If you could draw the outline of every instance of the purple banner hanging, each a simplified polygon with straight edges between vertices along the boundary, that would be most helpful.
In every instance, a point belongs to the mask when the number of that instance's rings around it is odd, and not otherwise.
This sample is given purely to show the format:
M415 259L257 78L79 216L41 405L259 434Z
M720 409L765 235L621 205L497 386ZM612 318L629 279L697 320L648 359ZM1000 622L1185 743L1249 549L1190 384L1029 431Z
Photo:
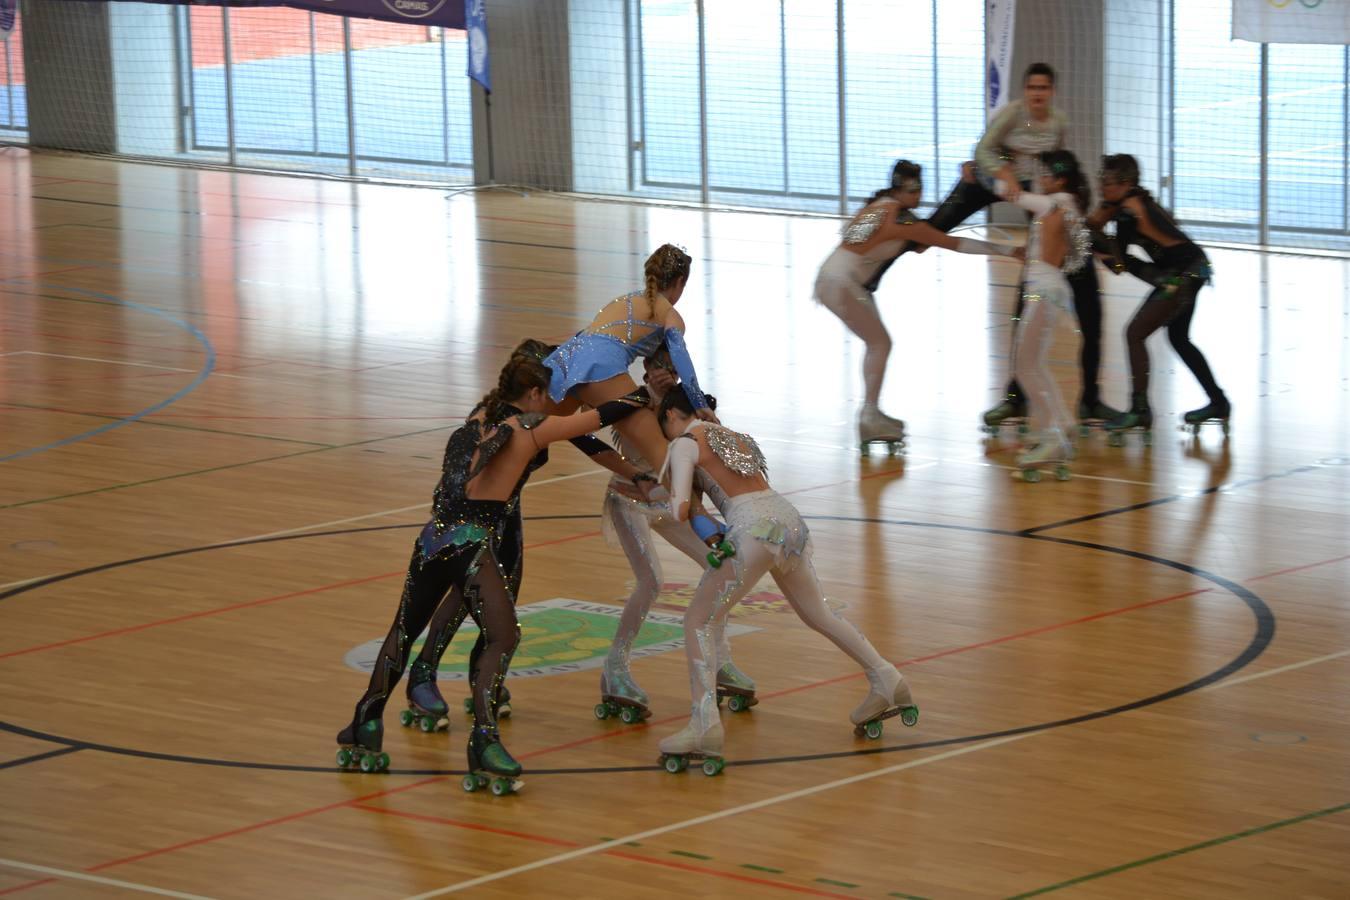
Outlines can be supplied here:
M17 4L17 0L0 0L0 37L7 38L13 29L16 21Z
M280 6L353 18L366 18L426 27L431 26L463 30L466 23L464 0L187 0L149 0L153 2L190 6L228 6L232 8L251 8Z

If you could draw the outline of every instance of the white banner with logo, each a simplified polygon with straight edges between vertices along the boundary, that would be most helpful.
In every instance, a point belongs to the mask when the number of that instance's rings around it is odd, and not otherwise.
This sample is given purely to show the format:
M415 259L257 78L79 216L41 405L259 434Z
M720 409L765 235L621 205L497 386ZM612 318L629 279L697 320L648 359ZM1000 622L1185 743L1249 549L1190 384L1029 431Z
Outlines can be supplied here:
M1013 49L1016 0L987 0L985 28L987 66L986 71L986 94L985 98L986 120L991 120L999 108L1007 102L1012 82L1011 66Z
M1350 0L1233 0L1232 5L1232 39L1264 43L1350 44Z

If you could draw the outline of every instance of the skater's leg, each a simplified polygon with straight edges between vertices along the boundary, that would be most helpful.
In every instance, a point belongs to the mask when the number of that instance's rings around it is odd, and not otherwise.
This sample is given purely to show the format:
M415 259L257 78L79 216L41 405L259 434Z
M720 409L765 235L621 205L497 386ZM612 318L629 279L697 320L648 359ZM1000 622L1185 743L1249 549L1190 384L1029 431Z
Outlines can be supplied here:
M1081 338L1080 358L1081 382L1080 406L1090 409L1097 406L1100 400L1099 379L1101 344L1102 307L1098 274L1094 263L1089 259L1081 270L1067 277L1073 292L1073 303Z
M893 439L900 440L903 436L904 423L881 412L878 405L892 344L889 333L881 319L873 295L855 283L841 278L826 277L817 280L816 297L856 335L863 340L866 348L863 364L864 403L859 416L859 441Z
M684 634L691 693L691 719L685 729L661 741L660 748L663 753L682 753L698 750L716 753L722 749L722 732L716 697L716 675L719 665L716 636L719 623L723 624L730 609L771 566L773 559L757 539L732 535L738 553L720 567L705 572L684 617Z
M1167 325L1169 342L1204 390L1213 406L1227 407L1227 399L1215 379L1204 355L1190 340L1189 330L1195 307L1196 298L1202 283L1186 277L1176 289L1177 312Z
M484 639L483 650L474 664L472 673L474 726L469 741L469 763L471 770L482 769L493 773L513 776L519 774L520 766L501 745L497 727L495 699L506 677L512 657L520 641L520 630L516 614L515 600L491 550L484 550L479 557L477 566L468 573L463 589L464 600Z
M632 678L630 670L630 655L633 644L660 590L663 580L660 560L656 553L647 516L631 507L628 501L611 491L606 496L603 514L608 517L634 575L634 588L624 605L609 652L602 669L601 680L601 695L630 700L644 708L648 706L648 698ZM686 526L684 530L696 541L691 529Z
M1063 447L1067 443L1073 420L1048 366L1048 354L1052 340L1057 307L1068 304L1069 287L1058 271L1032 272L1027 286L1025 315L1021 325L1022 334L1017 345L1014 371L1029 393L1032 428L1041 443L1053 442Z

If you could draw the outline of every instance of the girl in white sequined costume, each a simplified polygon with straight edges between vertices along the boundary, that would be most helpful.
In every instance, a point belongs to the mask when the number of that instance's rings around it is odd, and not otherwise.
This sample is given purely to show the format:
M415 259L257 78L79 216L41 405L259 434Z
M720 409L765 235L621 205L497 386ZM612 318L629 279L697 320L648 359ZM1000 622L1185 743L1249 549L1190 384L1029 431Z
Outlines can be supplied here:
M824 635L864 669L871 687L867 696L850 716L855 725L871 722L896 709L911 710L918 721L908 684L895 666L884 659L854 626L828 608L812 563L812 545L808 529L794 506L769 486L764 458L753 437L695 419L690 404L680 392L670 391L663 400L657 416L671 444L667 460L672 507L677 519L691 518L690 496L695 477L700 475L726 521L725 527L706 519L692 518L694 529L704 541L729 542L736 551L717 568L706 571L685 616L684 627L691 691L691 720L685 728L659 742L662 755L680 760L703 757L713 759L713 773L720 771L723 734L716 697L715 674L721 664L717 648L730 610L765 573L769 573L803 623Z
M1042 153L1040 159L1045 172L1039 180L1042 193L1009 190L1010 199L1033 215L1026 251L1027 264L1024 291L1024 309L1014 349L1014 375L1027 393L1034 444L1017 458L1018 467L1024 471L1055 465L1058 477L1067 477L1066 463L1072 458L1073 448L1069 437L1075 422L1050 371L1047 359L1055 322L1059 312L1071 312L1072 290L1066 276L1090 264L1090 235L1083 220L1091 198L1087 182L1074 155L1065 149Z
M864 451L868 442L904 440L904 422L881 413L878 404L892 343L869 286L881 270L911 244L921 249L931 246L972 254L1012 256L1013 248L966 238L952 237L915 217L912 210L920 204L922 188L920 165L901 159L893 168L891 186L874 194L843 231L841 242L821 266L815 284L815 297L867 345L862 369L865 393L858 419L858 440Z
M663 585L662 567L653 542L653 531L704 569L709 568L706 544L698 538L687 521L676 521L667 502L646 502L634 497L629 482L615 475L608 486L602 514L602 529L607 543L621 547L634 573L634 588L624 605L613 642L602 669L600 682L601 700L596 716L621 714L630 722L650 716L649 698L631 675L630 658L633 644ZM740 696L747 704L754 704L755 683L732 663L730 644L723 629L719 634L717 684L720 692ZM654 403L658 404L670 390L679 391L679 383L667 350L661 348L644 361L646 387ZM639 469L651 470L618 430L612 435L624 459ZM707 396L708 407L715 411L716 403Z

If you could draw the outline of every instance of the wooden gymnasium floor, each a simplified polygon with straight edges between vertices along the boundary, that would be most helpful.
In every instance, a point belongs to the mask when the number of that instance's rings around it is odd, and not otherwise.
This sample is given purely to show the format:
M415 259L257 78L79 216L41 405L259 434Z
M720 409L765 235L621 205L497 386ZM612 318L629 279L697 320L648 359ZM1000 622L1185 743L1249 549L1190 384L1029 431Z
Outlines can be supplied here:
M1072 482L1011 481L1012 440L987 447L975 425L1005 377L1012 264L933 252L901 262L879 296L896 343L883 405L911 423L908 458L859 460L849 446L862 348L809 299L816 266L831 247L838 222L486 193L475 195L157 167L9 150L0 155L0 378L0 894L29 898L158 895L223 897L591 896L1070 897L1345 897L1350 895L1350 406L1350 291L1346 261L1216 250L1217 286L1204 292L1193 332L1236 405L1231 441L1160 427L1152 449L1086 440ZM506 800L460 790L464 721L446 738L404 730L388 715L389 776L335 772L332 742L365 682L360 653L388 627L414 530L423 520L444 441L520 337L565 338L603 301L636 285L644 254L666 239L687 245L697 265L683 304L693 352L728 424L760 437L776 483L811 519L828 594L911 679L923 721L871 742L853 737L845 717L865 688L848 660L791 616L767 580L736 615L735 659L760 682L762 704L728 720L727 773L668 775L655 767L656 741L687 715L685 661L668 625L635 668L657 711L648 728L594 720L597 658L632 577L598 532L603 476L568 446L527 487L526 633L505 740L528 767L524 792ZM1104 380L1109 401L1126 396L1122 327L1141 294L1138 284L1107 278ZM1168 422L1203 398L1162 337L1154 338L1154 407ZM663 612L677 618L698 572L667 548ZM1064 322L1052 356L1068 396L1076 396L1076 336Z

